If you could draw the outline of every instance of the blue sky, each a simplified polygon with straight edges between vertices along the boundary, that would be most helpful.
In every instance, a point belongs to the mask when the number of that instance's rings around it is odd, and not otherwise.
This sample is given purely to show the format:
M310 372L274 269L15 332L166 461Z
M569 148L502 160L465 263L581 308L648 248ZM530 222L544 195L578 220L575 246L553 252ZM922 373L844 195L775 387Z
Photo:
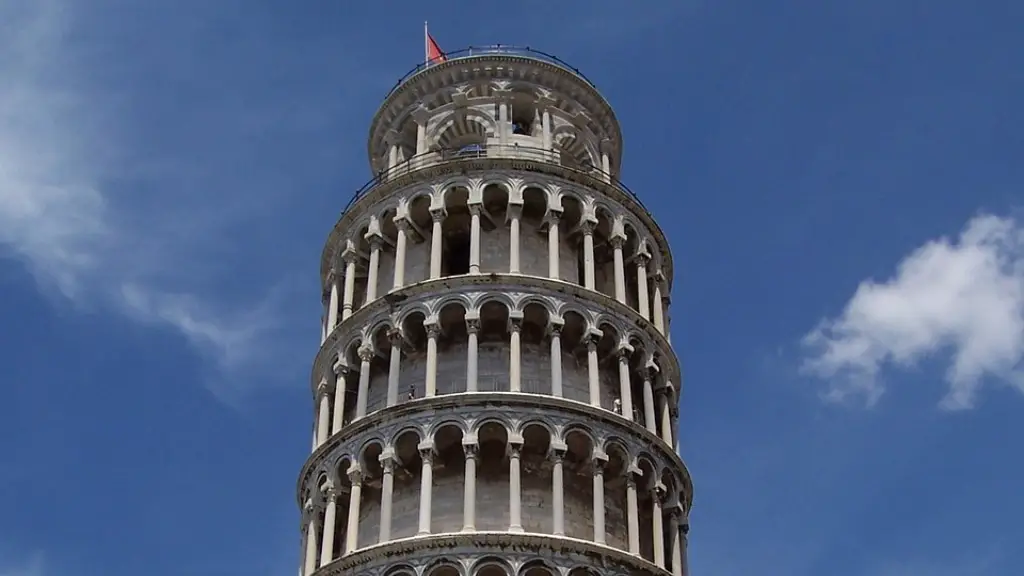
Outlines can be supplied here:
M665 227L677 259L672 338L686 370L681 436L697 489L692 521L690 564L694 575L878 576L1017 575L1024 560L1024 465L1017 442L1024 432L1024 220L1024 134L1021 3L1009 1L777 1L388 3L255 1L1 0L0 16L0 576L210 576L294 574L300 545L294 483L309 446L308 370L319 338L318 262L323 240L349 195L369 177L364 141L370 117L389 86L422 57L422 20L445 49L500 42L532 45L572 62L593 79L616 108L626 138L623 177Z

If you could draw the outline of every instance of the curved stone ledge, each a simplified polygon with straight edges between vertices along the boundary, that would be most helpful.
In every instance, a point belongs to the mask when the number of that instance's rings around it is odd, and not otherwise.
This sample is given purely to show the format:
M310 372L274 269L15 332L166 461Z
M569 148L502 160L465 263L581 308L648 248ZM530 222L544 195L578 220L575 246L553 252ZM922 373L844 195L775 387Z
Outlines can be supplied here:
M598 177L553 163L539 160L491 157L471 157L467 158L454 158L445 162L411 171L383 180L371 188L354 202L352 206L341 215L328 236L321 258L321 282L325 281L331 272L333 263L338 260L345 247L346 235L356 228L355 224L366 216L378 203L394 196L400 192L432 181L454 176L475 176L488 179L492 178L495 172L519 172L553 177L560 180L563 186L575 185L588 191L599 193L617 204L648 231L662 263L661 270L670 284L673 277L673 266L671 253L666 236L651 214L632 193L616 182L608 182Z
M375 576L412 574L430 576L435 568L450 567L460 576L472 576L485 566L496 565L504 569L507 576L524 576L529 568L544 568L552 575L571 574L602 576L669 576L669 572L640 557L590 542L576 539L529 533L474 532L430 535L392 541L358 550L319 568L314 574L318 576Z
M681 489L680 502L688 510L692 504L693 486L688 469L680 456L657 436L638 424L606 410L563 398L503 392L489 393L473 392L419 399L377 411L348 425L316 449L303 465L297 483L298 504L302 507L305 495L316 492L315 480L323 476L332 477L338 474L339 463L359 461L366 447L375 442L391 450L398 437L410 431L416 431L425 443L432 443L434 434L445 425L466 426L461 432L467 437L473 437L483 424L495 422L507 426L509 437L519 436L528 425L543 424L558 445L566 446L565 435L582 431L589 435L596 451L607 454L611 445L616 444L624 449L628 468L639 470L638 460L651 458L658 480L666 470L676 477L676 485Z
M391 292L358 309L348 318L341 321L323 342L314 361L311 376L311 388L314 394L320 382L332 369L342 346L355 334L394 314L401 308L443 298L450 299L453 294L477 292L482 289L488 292L520 292L545 296L573 304L579 304L596 315L592 320L607 318L613 325L619 323L619 319L629 319L633 325L619 326L620 331L638 330L644 340L660 353L662 365L661 369L676 385L677 396L681 394L683 383L682 367L667 338L656 329L653 323L643 318L631 308L603 294L572 283L538 277L513 274L470 274L422 281Z

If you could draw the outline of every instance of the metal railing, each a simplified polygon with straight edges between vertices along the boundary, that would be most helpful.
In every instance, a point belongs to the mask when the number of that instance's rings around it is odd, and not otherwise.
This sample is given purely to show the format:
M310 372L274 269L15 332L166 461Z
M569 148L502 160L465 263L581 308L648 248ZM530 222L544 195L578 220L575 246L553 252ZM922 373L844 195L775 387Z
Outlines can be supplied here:
M553 64L573 73L592 87L596 88L595 84L576 68L555 56L526 46L496 44L492 45L473 46L445 53L445 57L447 61L490 55L508 55L521 56ZM422 71L440 63L437 62L425 62L419 64L400 78L388 93L385 99L397 90L408 79Z
M529 160L553 164L567 170L609 183L625 192L632 197L643 207L643 204L639 197L623 183L601 169L587 165L581 166L562 162L562 151L514 144L477 144L458 148L449 148L434 150L413 156L387 169L379 171L375 176L358 189L354 193L342 211L342 216L363 196L377 186L399 176L449 162L482 158L511 159Z

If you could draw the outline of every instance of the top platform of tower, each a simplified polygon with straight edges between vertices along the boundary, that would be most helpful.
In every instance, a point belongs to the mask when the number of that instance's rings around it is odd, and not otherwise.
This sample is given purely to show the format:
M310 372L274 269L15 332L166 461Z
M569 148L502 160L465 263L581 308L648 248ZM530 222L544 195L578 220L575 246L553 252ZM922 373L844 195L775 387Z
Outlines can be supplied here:
M622 150L621 130L612 108L590 80L578 70L555 56L528 47L493 45L470 47L446 53L443 61L420 64L404 75L388 93L371 122L368 145L371 170L376 174L439 151L447 153L464 149L489 149L487 155L503 156L502 151L546 150L551 161L618 177Z

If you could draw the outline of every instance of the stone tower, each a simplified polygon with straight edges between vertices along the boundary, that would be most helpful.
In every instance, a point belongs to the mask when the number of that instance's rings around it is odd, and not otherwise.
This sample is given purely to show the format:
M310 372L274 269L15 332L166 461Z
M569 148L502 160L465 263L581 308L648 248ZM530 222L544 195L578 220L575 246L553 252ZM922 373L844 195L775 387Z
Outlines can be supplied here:
M681 370L669 342L668 307L673 271L668 242L650 214L619 178L623 137L611 106L581 73L553 56L528 49L497 46L463 50L413 70L390 91L371 122L367 151L375 178L356 193L329 235L321 261L324 313L322 343L312 371L315 418L313 449L297 481L303 536L300 575L541 576L687 574L686 545L693 484L678 452L677 423Z

